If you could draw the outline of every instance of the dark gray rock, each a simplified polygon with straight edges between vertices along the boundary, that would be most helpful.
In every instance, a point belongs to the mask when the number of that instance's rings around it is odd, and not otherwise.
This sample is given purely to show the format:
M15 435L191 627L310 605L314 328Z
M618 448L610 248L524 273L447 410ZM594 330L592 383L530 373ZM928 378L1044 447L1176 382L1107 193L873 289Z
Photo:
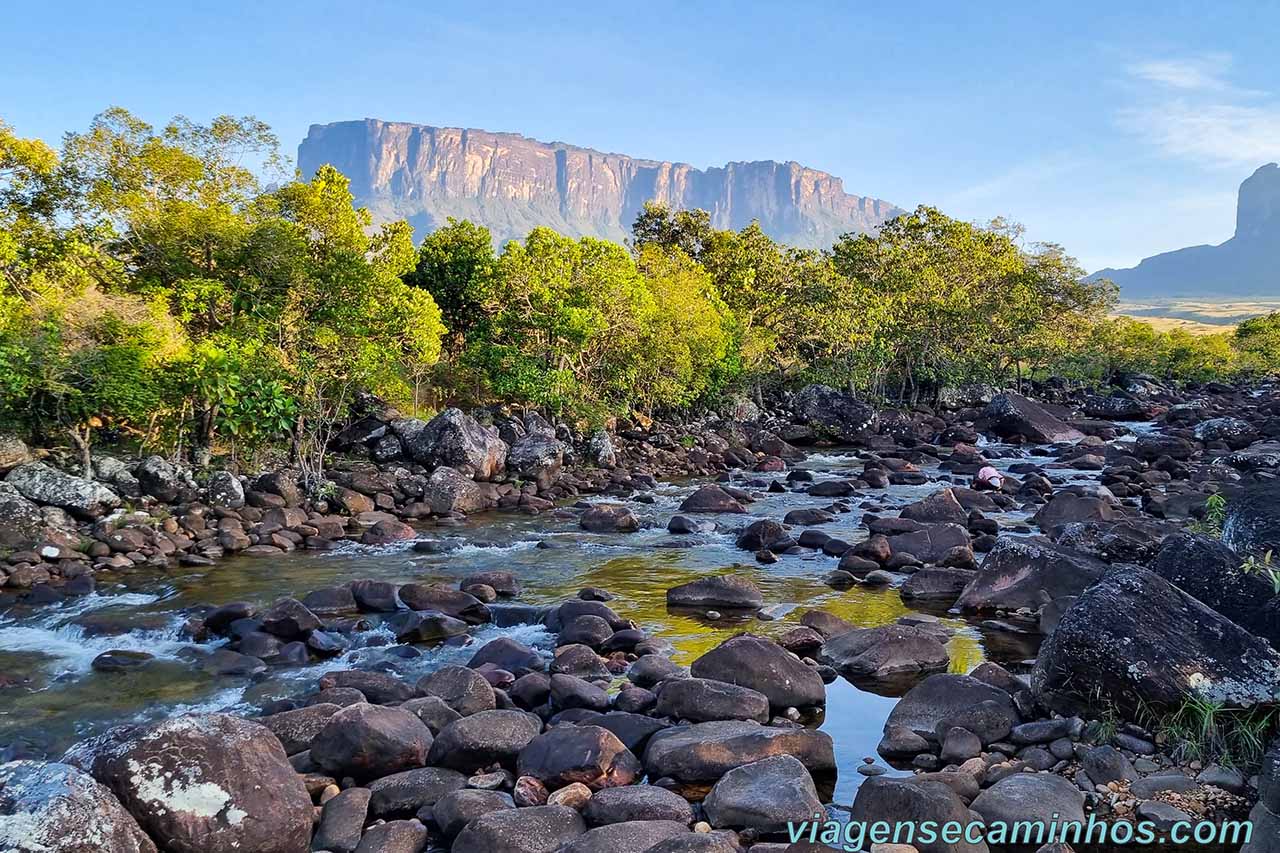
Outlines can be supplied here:
M998 609L1015 610L1024 607L1035 610L1052 601L1078 595L1104 575L1111 567L1102 561L1058 546L1039 537L1023 538L1008 536L1000 538L979 567L978 574L959 597L956 606L970 613L986 612Z
M667 590L667 602L669 606L697 608L758 610L764 604L763 596L758 587L747 578L736 575L706 576Z
M648 851L655 844L668 839L692 834L686 826L676 822L660 821L633 821L606 825L588 831L560 849L560 853L618 853L625 850Z
M577 811L565 806L539 806L535 807L487 812L468 823L458 834L451 848L452 853L555 853L586 831L585 823Z
M825 700L825 688L819 675L811 668L770 640L750 635L741 635L725 641L693 662L690 668L691 675L745 686L764 694L774 708L803 707L823 704Z
M608 788L595 792L583 810L584 817L590 825L595 826L633 821L653 821L657 820L674 821L686 826L690 825L694 819L693 809L685 798L664 788L651 785L632 785L632 786Z
M1143 704L1154 707L1177 707L1189 693L1244 707L1273 700L1280 691L1280 652L1150 571L1136 567L1119 567L1084 592L1041 647L1031 683L1040 704L1065 714L1087 709L1098 693L1122 709L1131 711Z
M337 777L350 776L358 780L375 779L404 770L423 766L434 743L431 732L417 716L405 710L363 703L345 707L331 716L325 726L312 740L310 750L312 760L323 770Z
M775 755L793 755L814 775L829 774L835 770L833 745L829 734L814 729L769 727L746 721L716 721L672 728L653 734L643 755L644 767L651 778L670 777L683 784L703 784L716 781L731 769Z
M788 823L805 821L822 812L823 806L809 773L800 761L789 755L778 755L732 769L715 784L703 804L709 821L715 828L740 828L753 829L763 834L782 832Z
M1060 776L1046 773L1016 773L998 782L981 793L971 804L971 809L988 822L1041 821L1047 823L1054 821L1085 821L1082 792L1068 780Z
M437 801L432 809L432 816L436 824L446 836L452 837L458 834L466 824L481 816L495 811L512 810L516 807L511 795L504 792L473 789L465 789L447 793Z
M513 766L521 750L541 732L542 721L534 715L522 711L499 709L479 712L451 723L442 730L431 745L427 763L468 773L472 773L496 763Z
M333 851L331 853L353 853L359 845L367 818L371 794L368 788L354 787L345 789L325 803L322 809L319 823L312 841L312 849Z
M851 808L850 819L869 825L877 821L920 824L929 820L939 827L954 821L961 828L980 819L973 815L953 789L943 782L931 780L922 781L894 779L882 776L868 779L861 784ZM962 832L960 840L950 844L939 838L931 843L922 842L917 845L921 853L987 853L988 847L984 841L973 843L964 841Z
M929 676L913 688L901 699L890 713L885 725L887 731L890 726L900 726L930 741L936 741L938 725L944 720L954 720L959 713L985 702L990 702L989 713L1002 713L1008 718L1010 727L1020 719L1011 696L1006 692L969 676L939 673Z
M764 724L770 719L770 703L768 697L753 689L720 681L698 678L669 680L662 685L657 696L656 712L660 715L693 722L703 722L717 720L754 720Z
M822 647L821 658L848 679L883 679L910 673L928 673L946 669L950 660L946 649L936 633L904 625L887 625L874 628L857 629L828 640Z

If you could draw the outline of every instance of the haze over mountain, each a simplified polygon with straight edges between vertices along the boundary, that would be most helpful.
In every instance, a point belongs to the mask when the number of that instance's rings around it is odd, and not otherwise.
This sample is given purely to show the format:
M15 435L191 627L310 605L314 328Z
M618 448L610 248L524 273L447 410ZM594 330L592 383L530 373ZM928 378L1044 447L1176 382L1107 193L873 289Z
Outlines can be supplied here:
M1210 300L1243 297L1280 299L1280 165L1270 163L1259 168L1241 184L1238 196L1235 236L1221 244L1192 246L1146 258L1133 268L1098 270L1091 278L1109 278L1120 286L1122 299L1141 300L1191 297Z
M681 209L706 208L716 227L740 229L756 219L774 240L801 247L829 247L842 232L870 232L903 211L887 201L845 193L841 178L791 162L731 162L725 166L701 170L684 163L647 160L555 142L545 143L516 134L365 119L312 126L298 150L298 166L307 178L327 162L351 178L353 195L380 221L408 218L419 238L451 217L471 220L489 228L498 243L525 237L534 226L544 225L573 236L594 236L620 241L629 235L632 222L646 201L657 200Z

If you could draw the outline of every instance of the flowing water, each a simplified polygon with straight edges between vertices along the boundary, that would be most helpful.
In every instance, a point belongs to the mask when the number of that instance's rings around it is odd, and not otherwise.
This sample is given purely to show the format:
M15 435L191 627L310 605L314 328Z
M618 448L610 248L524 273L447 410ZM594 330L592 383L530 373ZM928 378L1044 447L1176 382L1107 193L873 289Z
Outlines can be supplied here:
M609 606L674 646L674 658L683 665L743 629L772 636L793 627L800 614L811 607L828 611L860 626L880 626L912 611L893 588L833 590L822 582L838 561L819 552L783 557L765 567L734 546L734 530L759 517L781 518L789 509L827 506L831 500L794 492L760 494L746 515L717 517L718 533L677 537L666 532L666 523L697 482L662 484L632 507L655 525L633 534L589 534L570 520L501 513L479 515L462 528L424 528L420 538L443 541L440 553L417 553L407 544L377 548L349 545L333 552L302 552L275 558L232 558L211 567L177 567L161 572L144 568L100 584L97 593L56 606L0 612L0 758L56 756L72 743L114 724L188 712L224 710L249 713L263 701L308 692L324 671L356 667L392 670L410 681L446 663L465 662L480 643L505 634L551 653L555 637L536 625L486 626L474 631L472 646L404 647L379 630L357 635L354 649L335 658L303 667L273 668L256 680L206 675L198 666L199 657L219 644L196 645L183 636L182 627L193 606L243 600L265 605L276 599L364 577L397 581L455 581L478 570L512 570L525 586L520 603L548 604L572 597L584 586L603 587L618 597ZM882 725L896 700L858 688L842 679L828 686L828 704L821 726L833 736L841 772L834 802L849 804L862 776L853 771L865 756L874 756ZM701 576L730 570L748 576L762 589L769 618L716 622L666 609L666 589ZM953 672L966 672L988 657L1017 666L1034 652L1034 645L948 617L955 634L948 646ZM850 541L866 538L862 512L889 510L935 492L939 482L918 486L896 486L852 499L856 508L821 529ZM813 471L817 480L848 477L861 470L861 459L849 451L815 454L799 466ZM90 667L95 656L112 648L150 652L156 659L128 672L97 672ZM998 467L1028 461L1052 467L1053 460L1013 448L986 445ZM1064 482L1097 476L1060 468L1046 472ZM1026 522L1025 512L994 516L1008 529ZM943 472L926 468L931 477L946 481Z

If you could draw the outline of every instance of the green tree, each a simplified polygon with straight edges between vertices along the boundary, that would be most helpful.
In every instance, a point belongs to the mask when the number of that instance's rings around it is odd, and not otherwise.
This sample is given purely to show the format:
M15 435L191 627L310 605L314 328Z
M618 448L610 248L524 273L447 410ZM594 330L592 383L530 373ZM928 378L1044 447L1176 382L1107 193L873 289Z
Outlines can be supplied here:
M405 276L405 281L430 293L441 310L445 323L452 334L450 350L460 352L473 328L486 320L486 304L494 285L497 263L489 230L465 220L449 218L447 225L430 233L420 245L415 269Z
M278 328L280 350L287 355L299 403L294 446L295 456L312 482L317 483L323 474L324 452L333 433L357 391L366 389L413 405L415 385L440 356L444 328L439 309L428 292L405 284L401 278L413 268L416 257L408 224L402 221L384 225L370 236L371 216L365 208L354 208L347 178L327 164L308 182L294 182L279 189L272 197L280 216L290 227L298 262L287 305Z
M1261 317L1248 319L1238 325L1235 331L1233 343L1244 359L1248 369L1258 373L1273 375L1280 374L1280 311Z

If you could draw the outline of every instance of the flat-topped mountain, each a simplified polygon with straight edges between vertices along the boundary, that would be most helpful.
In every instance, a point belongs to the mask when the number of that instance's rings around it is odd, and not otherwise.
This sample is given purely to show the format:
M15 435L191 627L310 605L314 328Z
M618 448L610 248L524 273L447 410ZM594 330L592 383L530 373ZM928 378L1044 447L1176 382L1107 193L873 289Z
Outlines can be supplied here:
M453 217L486 225L499 243L524 236L539 224L573 236L589 235L620 241L629 235L632 222L646 201L657 200L678 209L708 209L715 227L740 229L756 219L772 238L796 246L829 247L842 232L870 232L903 211L887 201L845 193L841 179L793 162L737 162L704 170L682 163L647 160L554 142L548 144L516 134L365 119L312 126L298 150L298 164L305 177L327 162L349 177L358 203L368 207L378 221L408 218L419 237Z
M1101 269L1091 278L1109 278L1120 286L1122 297L1128 299L1161 299L1175 297L1194 297L1211 300L1226 297L1275 298L1280 295L1280 165L1270 163L1259 168L1240 185L1235 236L1221 244L1194 246L1146 258L1132 269Z

